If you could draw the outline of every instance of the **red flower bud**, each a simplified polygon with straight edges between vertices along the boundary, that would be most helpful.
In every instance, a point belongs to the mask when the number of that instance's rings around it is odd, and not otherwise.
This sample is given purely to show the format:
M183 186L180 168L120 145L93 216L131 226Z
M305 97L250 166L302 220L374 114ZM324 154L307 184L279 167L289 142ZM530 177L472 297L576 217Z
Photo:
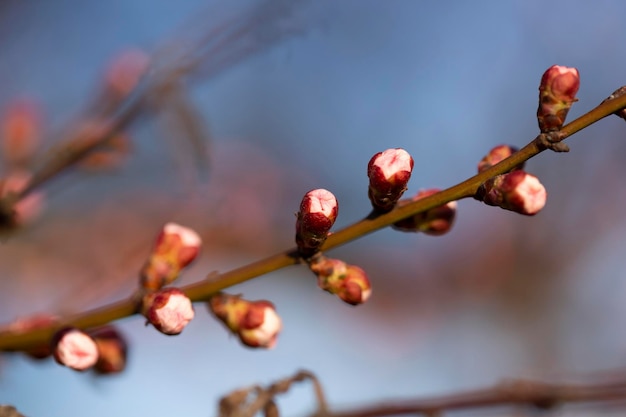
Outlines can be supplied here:
M517 170L510 173L498 176L490 180L483 185L483 190L478 198L489 205L498 206L504 209L514 211L521 214L528 215L534 215L540 211L545 205L547 197L545 187L539 182L538 178L521 170Z
M82 331L74 328L66 328L56 333L53 339L53 351L55 359L59 364L63 365L75 370L82 371L94 366L98 359L98 352L97 345L91 337Z
M394 229L406 232L420 232L435 236L447 233L451 228L455 219L457 207L457 202L453 201L423 212L422 212L399 221L391 225ZM437 189L428 189L419 191L412 199L400 201L399 205L403 205L413 201L416 201L428 196L435 194L441 190Z
M113 326L104 326L89 333L96 343L99 355L98 360L94 367L95 372L103 375L108 374L119 373L125 369L127 356L127 342L121 333Z
M320 255L313 259L309 264L310 270L318 276L318 286L322 289L332 294L336 295L345 302L351 305L356 305L364 303L371 296L371 285L365 271L359 267L345 263L344 261L330 258Z
M568 112L573 103L577 100L575 96L578 91L580 84L578 69L555 65L546 70L543 75L539 89L539 104L537 115L539 126L542 133L559 130L564 123Z
M217 318L224 323L231 332L238 335L242 343L247 346L255 348L266 348L270 349L275 347L278 335L282 329L282 321L276 312L274 305L270 302L265 300L253 301L248 301L243 299L239 296L220 293L212 296L208 304L209 311Z
M310 256L317 252L325 240L338 215L338 203L335 197L330 191L323 189L317 189L307 192L302 200L299 211L297 215L296 228L296 241L300 254L306 257Z
M499 163L513 154L519 150L515 147L507 145L498 145L490 150L488 154L479 162L478 167L478 173L480 173ZM516 167L513 169L515 170L523 169L524 165L524 161Z
M377 153L370 160L368 166L369 188L368 195L375 210L382 212L386 212L391 210L407 188L407 185L410 178L414 163L413 159L404 149L396 148Z
M180 290L176 288L166 288L153 293L146 294L143 299L142 313L147 319L147 323L151 324L159 331L167 335L178 335L194 317L194 310L190 299Z
M201 244L201 239L197 233L190 229L174 223L168 223L163 228L156 240L155 246L151 255L142 269L140 274L142 288L149 290L157 290L171 283L177 279L182 269L191 263L199 253Z

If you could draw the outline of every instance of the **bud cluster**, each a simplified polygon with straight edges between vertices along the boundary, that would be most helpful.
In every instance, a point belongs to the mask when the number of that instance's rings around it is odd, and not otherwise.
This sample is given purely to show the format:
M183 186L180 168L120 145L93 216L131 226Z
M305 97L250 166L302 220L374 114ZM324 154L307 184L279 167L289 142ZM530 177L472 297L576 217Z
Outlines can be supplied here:
M366 302L369 298L372 292L370 282L364 270L357 266L348 264L342 260L329 258L320 254L310 260L309 265L310 270L318 277L318 286L323 290L336 295L345 302L351 305L357 305Z
M309 257L316 253L325 241L338 215L338 203L335 197L330 191L323 189L315 189L306 193L301 202L296 222L296 243L300 254L304 257Z
M276 312L274 305L270 302L265 300L252 301L248 301L237 295L231 295L223 293L219 293L211 297L208 303L208 309L214 316L224 323L229 330L234 334L236 334L244 345L255 348L266 348L270 349L275 347L278 335L282 329L282 321Z
M564 124L567 114L573 103L577 100L575 96L578 91L580 84L579 74L577 69L563 66L553 65L543 74L539 88L539 104L537 112L537 117L539 126L542 133L545 133L559 130Z
M40 360L53 356L57 362L72 369L82 371L90 369L101 375L121 372L125 368L127 351L127 344L122 334L113 326L108 325L103 327L87 331L83 331L72 327L65 327L55 333L50 343L43 344L26 349L23 353L34 359ZM59 317L47 314L36 314L15 320L10 326L10 330L16 333L22 333L50 327L59 327Z
M369 181L368 196L374 209L379 212L386 212L391 211L407 188L408 181L409 181L414 164L413 159L408 152L403 149L397 148L377 153L371 159L368 164L368 173Z
M193 230L174 223L167 223L158 235L152 252L140 272L141 298L140 310L150 324L165 335L176 335L181 333L184 328L194 317L194 310L190 299L180 290L176 288L163 288L178 279L182 270L188 266L198 255L201 247L201 237Z

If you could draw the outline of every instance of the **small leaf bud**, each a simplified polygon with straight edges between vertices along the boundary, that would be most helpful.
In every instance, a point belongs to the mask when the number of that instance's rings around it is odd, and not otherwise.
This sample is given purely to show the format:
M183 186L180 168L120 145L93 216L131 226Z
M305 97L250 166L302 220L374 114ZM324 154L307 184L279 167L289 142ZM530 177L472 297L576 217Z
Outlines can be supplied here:
M144 289L154 291L162 288L162 287L171 283L177 279L182 269L189 265L196 257L200 251L201 239L199 235L191 229L179 225L175 223L167 223L158 236L152 253L140 272L141 284Z
M278 335L282 329L282 321L280 317L276 312L274 305L270 302L265 300L251 301L247 301L236 295L230 295L223 293L219 293L210 298L208 305L209 310L217 318L224 323L232 333L237 334L243 344L249 347L271 349L275 347Z
M479 162L478 167L478 174L492 167L513 154L518 151L518 148L508 145L498 145L490 150L488 154ZM524 165L524 161L516 167L513 169L515 170L523 169Z
M609 100L622 96L626 93L626 86L623 86L613 92L608 98L603 101L603 103ZM617 116L625 120L626 120L626 108L623 108L613 113Z
M391 210L406 190L408 182L410 178L414 163L413 159L408 152L400 148L396 148L377 153L370 160L368 166L369 187L368 191L368 195L374 209L380 212L387 212Z
M392 225L394 229L406 232L421 232L430 235L437 236L447 233L452 227L456 216L457 206L457 201L452 201L440 206L411 216L397 222ZM403 205L437 193L441 190L437 189L428 189L426 190L421 190L412 198L408 200L404 200L400 201L399 205Z
M336 295L345 302L351 305L356 305L361 304L368 300L371 294L371 284L364 270L354 265L350 265L341 260L329 258L320 255L311 260L309 267L313 273L317 275L318 279L318 286L323 290Z
M577 69L563 66L553 65L543 74L539 88L539 106L537 112L537 116L540 129L542 133L559 130L564 123L568 112L572 105L577 100L575 96L578 91L580 84L579 74Z
M95 372L102 375L109 374L119 373L125 369L127 356L127 342L121 333L113 326L104 326L89 333L97 345L99 357L94 367Z
M300 206L300 210L297 214L296 229L296 241L300 254L306 257L310 256L317 252L326 239L338 215L338 203L335 197L330 191L323 189L315 189L306 193L301 202Z
M536 177L521 170L517 170L510 173L498 176L490 180L483 185L482 198L478 198L488 205L496 206L522 214L531 216L536 214L546 205L547 193L545 188Z
M66 328L56 333L53 339L53 352L55 360L60 364L79 371L83 371L94 366L98 359L98 350L95 341L83 331L73 328Z
M142 314L148 319L146 324L150 323L159 331L167 335L175 335L180 334L185 327L194 317L194 310L190 300L179 288L165 288L153 293L146 294L143 299L142 310Z

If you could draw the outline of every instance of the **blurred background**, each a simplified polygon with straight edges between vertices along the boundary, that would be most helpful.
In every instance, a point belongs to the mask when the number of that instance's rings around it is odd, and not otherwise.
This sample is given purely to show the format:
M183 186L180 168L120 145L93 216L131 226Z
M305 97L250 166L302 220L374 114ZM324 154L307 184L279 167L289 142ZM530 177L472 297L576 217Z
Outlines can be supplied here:
M328 188L341 203L336 230L368 215L366 165L373 153L394 147L406 148L416 160L408 195L425 188L450 186L476 173L476 163L496 144L524 145L539 133L535 116L540 75L553 64L575 66L581 73L581 88L569 119L588 111L626 82L625 27L626 4L619 1L426 2L393 0L227 2L191 0L31 1L4 0L0 5L0 106L7 110L17 99L37 104L44 150L83 125L105 82L107 70L124 51L140 50L153 55L157 66L175 62L213 29L236 25L242 15L256 23L202 57L198 69L178 85L201 133L176 124L176 106L158 94L142 117L126 129L128 152L119 161L76 168L40 189L42 212L2 241L0 248L0 318L3 324L35 312L75 313L126 297L137 285L137 274L162 223L175 221L200 231L205 242L202 256L183 277L182 285L203 279L210 270L225 271L294 246L294 214L304 193L313 188ZM131 345L127 370L119 375L99 378L17 355L0 356L0 403L11 403L27 416L215 415L218 398L234 389L281 378L305 367L318 375L333 408L342 409L392 398L426 396L491 385L511 376L557 380L605 370L621 371L626 363L626 332L619 326L626 314L626 280L623 251L626 159L626 124L613 116L571 137L569 154L544 153L529 162L526 170L538 176L548 190L548 205L532 219L469 200L461 201L455 227L440 238L383 230L328 253L368 270L375 292L368 303L355 309L317 288L314 276L303 267L290 267L232 288L247 298L273 300L285 324L277 347L269 352L246 349L197 304L195 321L177 338L164 337L135 316L118 323ZM285 415L305 415L315 410L311 390L302 386L278 401ZM573 409L575 416L619 412L611 408Z

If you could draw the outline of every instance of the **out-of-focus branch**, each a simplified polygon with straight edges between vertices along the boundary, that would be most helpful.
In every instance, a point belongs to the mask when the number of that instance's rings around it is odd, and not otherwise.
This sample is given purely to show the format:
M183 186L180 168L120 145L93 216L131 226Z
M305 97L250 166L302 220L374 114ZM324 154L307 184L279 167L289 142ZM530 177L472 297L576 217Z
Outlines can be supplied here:
M312 382L318 410L310 417L382 417L407 414L431 416L440 416L445 412L500 407L526 406L540 410L546 410L569 404L592 403L611 403L620 402L623 406L626 399L626 378L622 375L607 377L600 376L588 381L575 383L552 383L528 380L513 380L505 381L493 387L441 396L421 399L399 399L338 412L329 411L324 395L322 386L313 373L306 371L300 371L293 376L279 381L264 388L257 385L247 388L236 390L224 396L219 403L219 417L251 417L260 411L265 409L265 416L278 415L278 407L275 401L277 395L288 392L294 383L308 380ZM267 407L275 408L275 412L269 414Z
M438 416L445 412L454 411L496 407L523 405L542 410L551 409L565 404L582 403L606 403L626 400L626 378L617 380L582 384L569 384L547 383L538 381L518 380L507 381L490 388L438 397L413 400L397 400L375 405L361 407L356 409L326 414L313 413L312 417L380 417L407 414L431 416Z
M402 206L382 215L370 216L330 235L321 249L325 251L336 247L392 224L404 218L445 204L449 202L474 196L481 185L490 178L508 172L521 163L546 150L544 144L546 139L544 135L540 135L519 151L490 168L456 185L437 193ZM64 326L72 326L84 329L100 326L136 313L136 303L133 297L113 304L66 318L58 325L21 333L17 333L9 329L0 332L0 350L18 350L46 343L52 336L55 331ZM205 301L212 295L224 289L276 270L301 262L297 249L293 248L222 274L212 273L203 281L181 288L193 302ZM551 133L549 140L559 142L590 125L626 107L626 95L605 101L589 112L568 124L559 131Z
M85 120L98 120L100 124L97 134L83 135L78 131L70 132L66 140L60 141L49 151L34 172L28 184L16 193L10 193L0 199L0 222L9 223L15 204L32 192L80 161L91 152L104 144L111 138L137 120L148 108L147 104L171 85L179 83L185 78L213 77L243 60L272 46L285 38L306 30L300 22L294 21L293 13L304 1L282 0L267 0L261 2L243 15L225 22L221 22L208 31L203 31L203 35L198 39L189 43L175 44L176 48L163 47L156 52L152 60L151 68L126 99L109 106L96 106L97 113L84 115Z

